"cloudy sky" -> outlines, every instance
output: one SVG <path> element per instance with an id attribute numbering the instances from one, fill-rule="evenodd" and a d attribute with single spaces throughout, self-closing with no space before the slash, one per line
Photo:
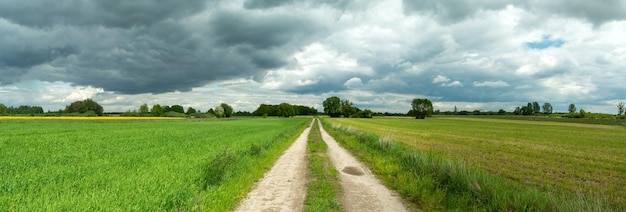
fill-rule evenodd
<path id="1" fill-rule="evenodd" d="M 502 108 L 508 111 L 529 101 L 551 102 L 556 111 L 566 111 L 570 102 L 590 112 L 616 113 L 618 102 L 626 100 L 626 1 L 620 0 L 530 0 L 526 1 L 488 0 L 465 1 L 451 0 L 190 0 L 138 0 L 128 1 L 106 0 L 0 0 L 0 103 L 7 105 L 40 105 L 46 110 L 58 110 L 74 101 L 91 98 L 103 105 L 106 112 L 136 110 L 142 103 L 168 105 L 179 104 L 205 110 L 224 102 L 239 110 L 253 111 L 262 103 L 276 104 L 285 102 L 321 108 L 322 101 L 331 96 L 349 99 L 358 107 L 383 112 L 407 112 L 412 98 L 430 98 L 438 109 L 497 110 Z"/>

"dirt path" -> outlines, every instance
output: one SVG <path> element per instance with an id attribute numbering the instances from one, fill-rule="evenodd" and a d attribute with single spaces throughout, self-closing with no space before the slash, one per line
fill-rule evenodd
<path id="1" fill-rule="evenodd" d="M 248 194 L 235 211 L 302 211 L 306 192 L 305 184 L 306 182 L 306 147 L 308 135 L 313 121 L 309 126 L 297 139 L 291 146 L 275 163 L 271 170 L 267 172 L 258 184 L 256 188 Z"/>
<path id="2" fill-rule="evenodd" d="M 306 151 L 307 139 L 312 123 L 276 162 L 270 171 L 265 174 L 255 189 L 248 194 L 235 211 L 302 211 L 306 192 Z M 340 172 L 340 180 L 345 194 L 340 200 L 345 211 L 408 211 L 398 196 L 380 183 L 371 172 L 344 149 L 338 145 L 334 138 L 325 131 L 320 123 L 320 129 L 323 139 L 328 146 L 327 152 L 333 164 Z"/>
<path id="3" fill-rule="evenodd" d="M 380 182 L 370 171 L 348 152 L 343 148 L 338 145 L 334 138 L 327 133 L 319 122 L 321 134 L 328 147 L 327 152 L 333 164 L 340 172 L 340 180 L 344 190 L 344 194 L 341 200 L 345 211 L 392 211 L 396 212 L 401 211 L 408 211 L 408 209 L 404 206 L 400 197 L 396 194 L 385 187 Z"/>

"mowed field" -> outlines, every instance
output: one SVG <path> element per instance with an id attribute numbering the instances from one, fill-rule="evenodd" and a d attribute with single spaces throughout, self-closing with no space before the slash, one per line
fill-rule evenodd
<path id="1" fill-rule="evenodd" d="M 180 210 L 224 211 L 232 209 L 243 198 L 253 185 L 310 122 L 310 118 L 297 118 L 281 119 L 277 118 L 207 121 L 165 119 L 161 120 L 139 119 L 126 120 L 119 118 L 109 119 L 100 117 L 72 119 L 9 119 L 0 117 L 0 211 L 50 211 L 137 210 L 141 211 Z"/>
<path id="2" fill-rule="evenodd" d="M 626 136 L 626 127 L 575 123 L 477 118 L 451 117 L 439 117 L 420 120 L 409 118 L 386 118 L 360 119 L 326 118 L 327 122 L 352 127 L 413 146 L 420 152 L 438 155 L 476 167 L 523 185 L 528 185 L 547 190 L 554 190 L 573 195 L 584 194 L 585 198 L 596 199 L 622 206 L 626 205 Z"/>

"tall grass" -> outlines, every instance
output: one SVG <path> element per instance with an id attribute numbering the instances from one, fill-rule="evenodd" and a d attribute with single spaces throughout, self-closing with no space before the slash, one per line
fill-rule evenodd
<path id="1" fill-rule="evenodd" d="M 418 152 L 413 148 L 401 143 L 397 143 L 388 138 L 382 138 L 376 135 L 360 131 L 352 127 L 328 123 L 323 121 L 327 131 L 335 137 L 337 141 L 370 166 L 372 170 L 388 185 L 399 192 L 405 198 L 419 208 L 429 210 L 470 210 L 493 211 L 610 211 L 618 209 L 598 200 L 588 199 L 583 195 L 568 195 L 555 191 L 546 191 L 530 186 L 523 186 L 500 177 L 489 174 L 482 170 L 467 166 L 462 162 L 449 160 L 433 154 L 426 154 Z"/>

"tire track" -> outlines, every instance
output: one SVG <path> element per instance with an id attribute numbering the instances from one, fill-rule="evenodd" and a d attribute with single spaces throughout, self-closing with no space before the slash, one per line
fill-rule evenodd
<path id="1" fill-rule="evenodd" d="M 260 180 L 255 189 L 248 193 L 247 197 L 243 200 L 235 211 L 302 211 L 306 192 L 305 184 L 306 182 L 306 149 L 307 139 L 313 122 L 308 126 L 296 140 L 275 163 L 271 170 L 266 173 L 264 177 Z"/>
<path id="2" fill-rule="evenodd" d="M 319 121 L 319 125 L 322 136 L 328 147 L 328 154 L 333 164 L 340 172 L 340 180 L 343 187 L 344 194 L 341 200 L 345 211 L 410 211 L 403 204 L 401 199 L 397 194 L 383 186 L 377 178 L 373 175 L 369 169 L 359 162 L 359 161 L 343 148 L 339 146 L 335 139 L 326 132 Z"/>

